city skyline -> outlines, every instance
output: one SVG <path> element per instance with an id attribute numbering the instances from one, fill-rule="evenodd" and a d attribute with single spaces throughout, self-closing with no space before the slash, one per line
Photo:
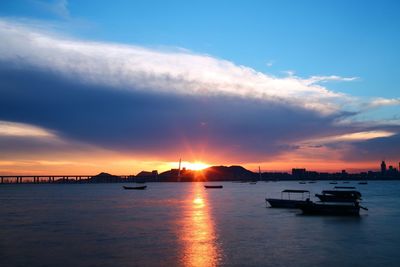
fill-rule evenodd
<path id="1" fill-rule="evenodd" d="M 400 97 L 398 87 L 400 77 L 398 68 L 400 39 L 398 31 L 400 4 L 395 1 L 339 1 L 320 3 L 313 1 L 294 2 L 252 1 L 244 5 L 227 1 L 192 3 L 181 1 L 162 2 L 120 1 L 118 6 L 104 1 L 55 1 L 17 0 L 0 3 L 0 146 L 0 174 L 95 174 L 103 171 L 115 174 L 137 173 L 142 170 L 168 170 L 177 166 L 179 157 L 185 161 L 183 167 L 199 168 L 215 165 L 241 165 L 251 170 L 286 171 L 296 168 L 335 172 L 345 169 L 351 172 L 378 170 L 377 163 L 383 160 L 397 167 L 400 157 Z"/>

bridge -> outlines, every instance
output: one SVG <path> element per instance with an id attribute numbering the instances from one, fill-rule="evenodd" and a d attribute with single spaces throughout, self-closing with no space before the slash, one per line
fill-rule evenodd
<path id="1" fill-rule="evenodd" d="M 28 183 L 32 184 L 47 183 L 68 183 L 91 182 L 90 179 L 96 175 L 17 175 L 19 176 L 11 175 L 0 175 L 0 184 L 17 184 Z M 127 181 L 133 177 L 127 175 L 125 176 L 118 176 L 121 182 Z"/>

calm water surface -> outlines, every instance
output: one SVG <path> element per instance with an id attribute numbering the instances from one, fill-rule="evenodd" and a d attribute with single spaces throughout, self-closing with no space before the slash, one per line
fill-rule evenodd
<path id="1" fill-rule="evenodd" d="M 400 266 L 400 182 L 371 182 L 363 186 L 351 181 L 349 185 L 355 185 L 363 194 L 364 204 L 370 211 L 361 211 L 360 218 L 301 216 L 298 211 L 266 208 L 265 196 L 279 197 L 282 189 L 308 189 L 315 193 L 333 187 L 327 182 L 302 185 L 295 182 L 259 182 L 255 185 L 224 182 L 224 189 L 205 190 L 202 183 L 149 183 L 146 191 L 123 190 L 120 184 L 86 184 L 0 185 L 0 266 L 215 266 Z"/>

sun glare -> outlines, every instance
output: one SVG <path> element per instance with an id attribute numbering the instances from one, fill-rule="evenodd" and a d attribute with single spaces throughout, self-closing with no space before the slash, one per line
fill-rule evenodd
<path id="1" fill-rule="evenodd" d="M 203 205 L 204 203 L 204 201 L 201 197 L 197 196 L 193 201 L 194 204 L 199 205 Z"/>
<path id="2" fill-rule="evenodd" d="M 188 169 L 198 171 L 196 170 L 201 170 L 206 168 L 210 166 L 211 165 L 206 164 L 202 162 L 186 162 L 182 164 L 182 166 L 187 168 Z"/>

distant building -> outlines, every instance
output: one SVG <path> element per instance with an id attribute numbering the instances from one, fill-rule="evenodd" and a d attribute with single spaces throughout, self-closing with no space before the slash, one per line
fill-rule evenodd
<path id="1" fill-rule="evenodd" d="M 306 169 L 304 168 L 293 168 L 292 171 L 292 176 L 298 178 L 298 179 L 302 179 L 305 178 L 306 174 Z"/>
<path id="2" fill-rule="evenodd" d="M 151 182 L 158 181 L 158 171 L 156 170 L 152 170 L 154 171 L 142 171 L 137 174 L 135 178 L 135 181 L 138 182 Z"/>
<path id="3" fill-rule="evenodd" d="M 158 171 L 156 170 L 152 170 L 154 171 L 149 172 L 151 171 L 142 171 L 135 176 L 139 177 L 153 177 L 158 175 Z"/>
<path id="4" fill-rule="evenodd" d="M 386 165 L 385 161 L 382 161 L 381 166 L 381 173 L 384 174 L 386 173 Z"/>

